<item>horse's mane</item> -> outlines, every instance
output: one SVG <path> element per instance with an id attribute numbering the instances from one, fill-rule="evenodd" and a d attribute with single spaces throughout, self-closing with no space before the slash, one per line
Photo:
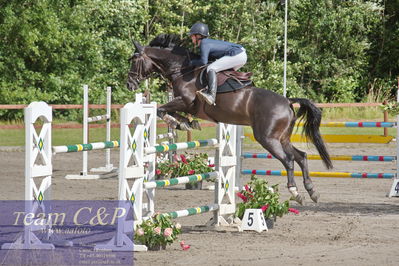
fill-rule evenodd
<path id="1" fill-rule="evenodd" d="M 184 45 L 186 41 L 187 40 L 182 40 L 179 35 L 173 34 L 160 34 L 154 38 L 149 44 L 150 47 L 158 47 L 164 49 L 170 49 L 172 50 L 174 54 L 182 56 L 187 56 L 187 55 L 192 59 L 200 57 L 197 54 L 193 53 L 187 48 Z"/>
<path id="2" fill-rule="evenodd" d="M 181 47 L 183 42 L 183 40 L 181 40 L 180 36 L 175 34 L 160 34 L 154 38 L 150 43 L 149 46 L 153 47 L 170 48 Z"/>

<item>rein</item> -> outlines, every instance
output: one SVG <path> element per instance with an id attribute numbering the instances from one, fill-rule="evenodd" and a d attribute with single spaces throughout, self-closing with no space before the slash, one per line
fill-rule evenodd
<path id="1" fill-rule="evenodd" d="M 192 68 L 193 67 L 189 65 L 184 67 L 172 69 L 167 72 L 163 70 L 163 68 L 151 58 L 146 54 L 143 52 L 142 54 L 143 58 L 150 61 L 161 73 L 160 73 L 163 78 L 166 79 L 167 76 L 173 77 L 172 76 L 179 73 L 183 70 L 190 68 Z M 194 72 L 194 71 L 199 68 L 193 68 L 193 69 L 185 73 L 180 74 L 173 79 L 172 81 L 176 79 L 180 78 L 187 74 Z M 190 62 L 191 60 L 191 58 L 188 51 L 185 52 L 187 52 L 187 56 L 189 60 Z M 141 75 L 141 64 L 139 69 Z M 201 67 L 200 68 L 206 67 L 206 65 Z"/>

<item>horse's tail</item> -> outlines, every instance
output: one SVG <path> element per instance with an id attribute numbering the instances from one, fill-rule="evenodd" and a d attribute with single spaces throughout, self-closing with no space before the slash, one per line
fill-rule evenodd
<path id="1" fill-rule="evenodd" d="M 322 159 L 325 166 L 329 169 L 333 168 L 333 166 L 328 152 L 324 142 L 321 136 L 319 128 L 321 123 L 322 113 L 320 109 L 315 106 L 312 102 L 307 99 L 301 98 L 289 98 L 291 103 L 299 103 L 300 107 L 297 113 L 297 117 L 304 121 L 303 132 L 307 138 L 311 140 L 311 141 L 316 147 Z"/>

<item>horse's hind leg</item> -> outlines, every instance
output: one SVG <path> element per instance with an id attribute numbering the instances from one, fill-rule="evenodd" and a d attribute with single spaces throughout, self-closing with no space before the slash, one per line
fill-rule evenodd
<path id="1" fill-rule="evenodd" d="M 289 143 L 283 145 L 279 139 L 262 136 L 258 136 L 255 133 L 254 136 L 258 142 L 276 158 L 282 163 L 285 168 L 287 172 L 287 179 L 288 181 L 287 186 L 290 192 L 298 203 L 302 205 L 304 202 L 304 197 L 298 193 L 298 192 L 294 177 L 294 151 L 291 144 Z"/>
<path id="2" fill-rule="evenodd" d="M 294 155 L 294 159 L 300 167 L 302 171 L 304 186 L 310 196 L 310 197 L 313 201 L 317 203 L 320 196 L 319 192 L 316 191 L 313 184 L 309 174 L 308 162 L 306 153 L 294 147 L 293 146 Z"/>

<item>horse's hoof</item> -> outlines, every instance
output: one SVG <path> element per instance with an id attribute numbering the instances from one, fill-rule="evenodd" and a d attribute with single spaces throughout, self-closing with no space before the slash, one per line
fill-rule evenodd
<path id="1" fill-rule="evenodd" d="M 319 199 L 320 195 L 320 193 L 315 191 L 310 195 L 310 197 L 313 201 L 313 202 L 317 203 Z"/>
<path id="2" fill-rule="evenodd" d="M 192 129 L 189 125 L 189 124 L 185 122 L 182 122 L 178 125 L 180 126 L 180 130 L 187 131 L 191 131 Z"/>
<path id="3" fill-rule="evenodd" d="M 305 197 L 303 195 L 299 194 L 295 197 L 294 198 L 295 202 L 296 201 L 301 205 L 303 205 L 305 201 Z"/>
<path id="4" fill-rule="evenodd" d="M 190 126 L 194 129 L 198 130 L 202 130 L 202 129 L 199 122 L 197 121 L 199 120 L 194 120 L 190 122 Z"/>

